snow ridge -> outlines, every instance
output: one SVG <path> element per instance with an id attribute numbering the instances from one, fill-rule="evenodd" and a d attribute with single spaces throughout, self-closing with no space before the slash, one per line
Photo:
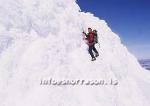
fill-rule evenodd
<path id="1" fill-rule="evenodd" d="M 94 16 L 93 14 L 81 12 L 80 8 L 77 4 L 75 0 L 14 0 L 16 1 L 8 0 L 1 0 L 0 5 L 0 77 L 0 105 L 3 106 L 101 106 L 149 106 L 150 93 L 149 95 L 150 82 L 149 71 L 143 69 L 132 54 L 128 52 L 127 48 L 121 44 L 120 38 L 110 29 L 105 21 Z M 48 79 L 51 78 L 58 80 L 104 80 L 108 82 L 112 80 L 118 82 L 118 85 L 84 86 L 60 86 L 40 85 L 41 80 Z M 95 62 L 90 62 L 90 57 L 87 51 L 87 46 L 82 38 L 82 31 L 87 29 L 89 27 L 98 30 L 100 45 L 100 49 L 98 45 L 95 45 L 99 51 L 100 55 Z"/>

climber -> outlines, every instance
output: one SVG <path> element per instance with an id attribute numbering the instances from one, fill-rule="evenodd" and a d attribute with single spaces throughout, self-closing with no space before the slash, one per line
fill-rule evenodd
<path id="1" fill-rule="evenodd" d="M 83 30 L 83 34 L 87 37 L 85 38 L 87 41 L 87 43 L 89 47 L 89 51 L 88 49 L 90 56 L 91 54 L 92 60 L 90 61 L 94 61 L 97 59 L 95 58 L 99 56 L 99 54 L 95 47 L 94 36 L 94 34 L 91 28 L 88 28 L 88 34 L 86 34 Z M 92 51 L 92 49 L 95 53 L 95 57 L 94 55 Z"/>

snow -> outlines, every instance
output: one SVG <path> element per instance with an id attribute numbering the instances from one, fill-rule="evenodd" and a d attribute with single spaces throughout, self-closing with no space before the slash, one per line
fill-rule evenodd
<path id="1" fill-rule="evenodd" d="M 0 5 L 0 78 L 0 106 L 150 106 L 150 94 L 148 93 L 150 88 L 150 73 L 141 67 L 136 59 L 127 49 L 121 42 L 120 38 L 116 34 L 112 32 L 105 21 L 100 19 L 89 13 L 85 13 L 81 11 L 75 0 L 10 0 L 1 0 Z M 95 45 L 99 51 L 100 55 L 95 62 L 91 62 L 90 57 L 87 51 L 87 46 L 83 40 L 82 29 L 87 30 L 88 26 L 98 30 L 100 45 L 100 49 L 98 45 Z M 83 80 L 87 81 L 100 80 L 105 80 L 109 84 L 96 86 L 88 85 L 66 85 L 62 86 L 46 85 L 40 85 L 41 80 L 47 80 L 51 78 L 58 81 L 61 80 Z M 119 85 L 109 85 L 110 80 L 117 81 Z"/>

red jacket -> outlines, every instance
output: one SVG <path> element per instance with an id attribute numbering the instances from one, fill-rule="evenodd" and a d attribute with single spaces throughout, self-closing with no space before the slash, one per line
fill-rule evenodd
<path id="1" fill-rule="evenodd" d="M 95 44 L 94 43 L 94 36 L 93 32 L 89 32 L 91 33 L 87 33 L 89 34 L 85 37 L 87 37 L 86 40 L 87 40 L 89 45 Z"/>

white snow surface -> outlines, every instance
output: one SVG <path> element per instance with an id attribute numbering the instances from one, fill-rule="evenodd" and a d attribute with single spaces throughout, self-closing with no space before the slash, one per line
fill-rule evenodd
<path id="1" fill-rule="evenodd" d="M 0 106 L 150 106 L 150 91 L 149 93 L 150 85 L 150 75 L 149 71 L 143 69 L 139 64 L 137 60 L 127 49 L 121 42 L 119 37 L 111 31 L 106 22 L 96 17 L 90 13 L 81 12 L 80 8 L 75 0 L 0 0 Z M 107 81 L 111 79 L 118 81 L 118 85 L 101 85 L 97 86 L 75 85 L 58 86 L 48 85 L 40 85 L 41 80 L 52 78 L 58 80 L 75 80 L 79 79 L 88 80 L 97 80 L 102 79 Z M 89 27 L 99 30 L 98 31 L 100 46 L 96 45 L 96 47 L 100 54 L 96 61 L 92 62 L 87 50 L 88 48 L 83 39 L 82 30 L 85 30 Z"/>

